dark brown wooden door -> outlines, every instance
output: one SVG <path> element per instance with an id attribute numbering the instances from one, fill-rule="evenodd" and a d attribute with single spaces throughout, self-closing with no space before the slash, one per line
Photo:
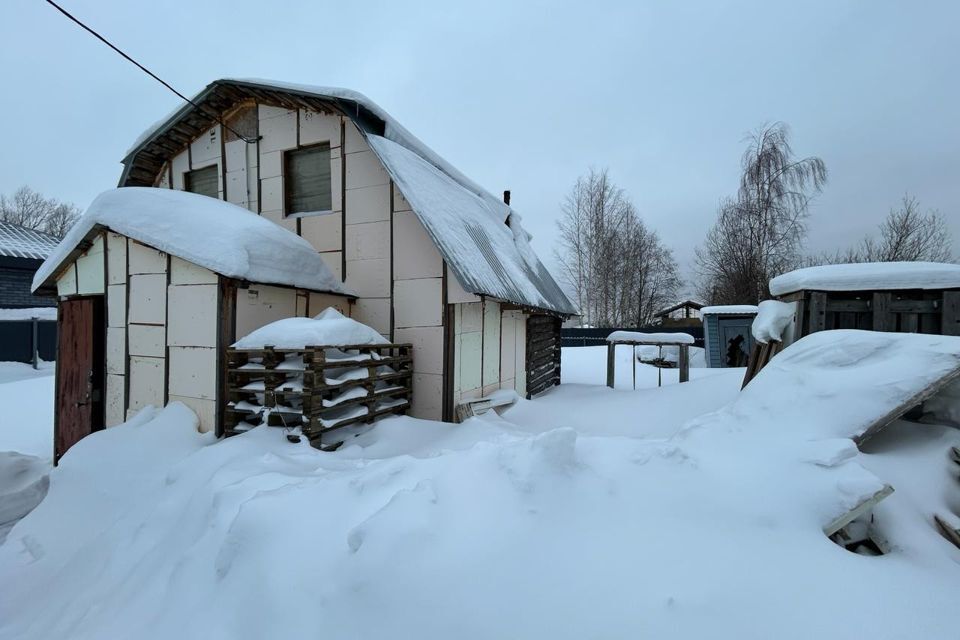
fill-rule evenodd
<path id="1" fill-rule="evenodd" d="M 57 375 L 54 458 L 55 464 L 70 447 L 86 435 L 103 428 L 104 420 L 103 404 L 104 392 L 104 338 L 105 330 L 103 297 L 89 297 L 61 301 L 59 307 Z"/>

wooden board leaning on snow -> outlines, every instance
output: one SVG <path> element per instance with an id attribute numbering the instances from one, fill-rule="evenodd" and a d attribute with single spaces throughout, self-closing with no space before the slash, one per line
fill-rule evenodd
<path id="1" fill-rule="evenodd" d="M 370 423 L 383 416 L 405 413 L 410 404 L 412 395 L 412 344 L 386 344 L 312 346 L 300 349 L 248 348 L 227 350 L 228 403 L 224 427 L 227 435 L 233 435 L 265 422 L 268 426 L 297 427 L 315 444 L 320 445 L 322 436 L 330 431 L 361 422 Z"/>

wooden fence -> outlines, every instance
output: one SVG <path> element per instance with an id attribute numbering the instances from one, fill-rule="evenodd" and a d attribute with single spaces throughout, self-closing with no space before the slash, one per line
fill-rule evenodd
<path id="1" fill-rule="evenodd" d="M 346 426 L 372 422 L 387 415 L 406 413 L 412 398 L 412 344 L 379 344 L 375 345 L 312 346 L 301 349 L 278 349 L 268 346 L 261 349 L 227 349 L 227 406 L 225 411 L 224 428 L 225 435 L 233 435 L 264 422 L 270 426 L 297 427 L 318 447 L 323 435 Z"/>

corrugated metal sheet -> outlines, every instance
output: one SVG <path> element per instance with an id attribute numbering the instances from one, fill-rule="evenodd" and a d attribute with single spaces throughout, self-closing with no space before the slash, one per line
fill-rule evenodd
<path id="1" fill-rule="evenodd" d="M 58 240 L 49 235 L 14 224 L 0 221 L 0 256 L 44 260 L 58 244 Z"/>

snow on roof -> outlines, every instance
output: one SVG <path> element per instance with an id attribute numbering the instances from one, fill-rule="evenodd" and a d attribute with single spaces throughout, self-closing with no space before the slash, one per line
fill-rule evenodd
<path id="1" fill-rule="evenodd" d="M 502 218 L 502 206 L 492 206 L 488 200 L 464 187 L 438 168 L 410 149 L 383 137 L 367 134 L 367 140 L 417 215 L 465 290 L 535 307 L 544 308 L 564 313 L 574 313 L 575 309 L 529 246 L 529 237 L 520 225 L 519 217 L 512 213 L 507 220 Z"/>
<path id="2" fill-rule="evenodd" d="M 832 291 L 856 291 L 960 288 L 960 265 L 928 262 L 884 262 L 824 265 L 799 269 L 776 277 L 769 282 L 771 294 L 779 296 L 803 290 Z"/>
<path id="3" fill-rule="evenodd" d="M 57 245 L 58 240 L 47 234 L 8 222 L 0 221 L 0 256 L 45 260 Z"/>
<path id="4" fill-rule="evenodd" d="M 701 315 L 739 315 L 756 314 L 759 308 L 755 305 L 716 305 L 714 306 L 708 306 L 701 308 Z"/>
<path id="5" fill-rule="evenodd" d="M 607 337 L 607 342 L 621 341 L 644 342 L 650 344 L 694 344 L 695 340 L 693 336 L 687 333 L 677 332 L 646 333 L 620 330 L 610 333 Z"/>
<path id="6" fill-rule="evenodd" d="M 260 79 L 234 79 L 216 80 L 193 98 L 196 103 L 219 85 L 230 85 L 244 88 L 274 90 L 333 101 L 341 105 L 361 107 L 384 122 L 383 137 L 371 132 L 358 121 L 358 126 L 425 227 L 465 291 L 571 315 L 577 311 L 529 246 L 529 235 L 521 228 L 519 217 L 508 205 L 468 178 L 401 125 L 387 112 L 363 94 L 352 90 Z M 139 149 L 194 108 L 187 103 L 139 135 L 124 161 L 128 166 Z"/>
<path id="7" fill-rule="evenodd" d="M 53 277 L 81 242 L 98 225 L 225 276 L 259 283 L 288 285 L 316 291 L 351 294 L 332 273 L 314 249 L 307 241 L 276 224 L 241 207 L 216 199 L 183 191 L 142 187 L 127 187 L 107 191 L 99 195 L 56 249 L 37 271 L 33 283 L 34 291 Z"/>
<path id="8" fill-rule="evenodd" d="M 787 303 L 774 300 L 765 300 L 760 303 L 758 312 L 751 326 L 751 331 L 754 338 L 759 342 L 766 344 L 771 341 L 781 342 L 784 330 L 793 319 L 796 311 L 796 302 Z"/>
<path id="9" fill-rule="evenodd" d="M 313 318 L 298 317 L 282 319 L 268 324 L 255 330 L 237 341 L 232 346 L 239 349 L 261 349 L 267 345 L 280 349 L 302 349 L 309 346 L 341 346 L 367 344 L 386 344 L 390 342 L 370 327 L 345 316 L 331 306 Z"/>

